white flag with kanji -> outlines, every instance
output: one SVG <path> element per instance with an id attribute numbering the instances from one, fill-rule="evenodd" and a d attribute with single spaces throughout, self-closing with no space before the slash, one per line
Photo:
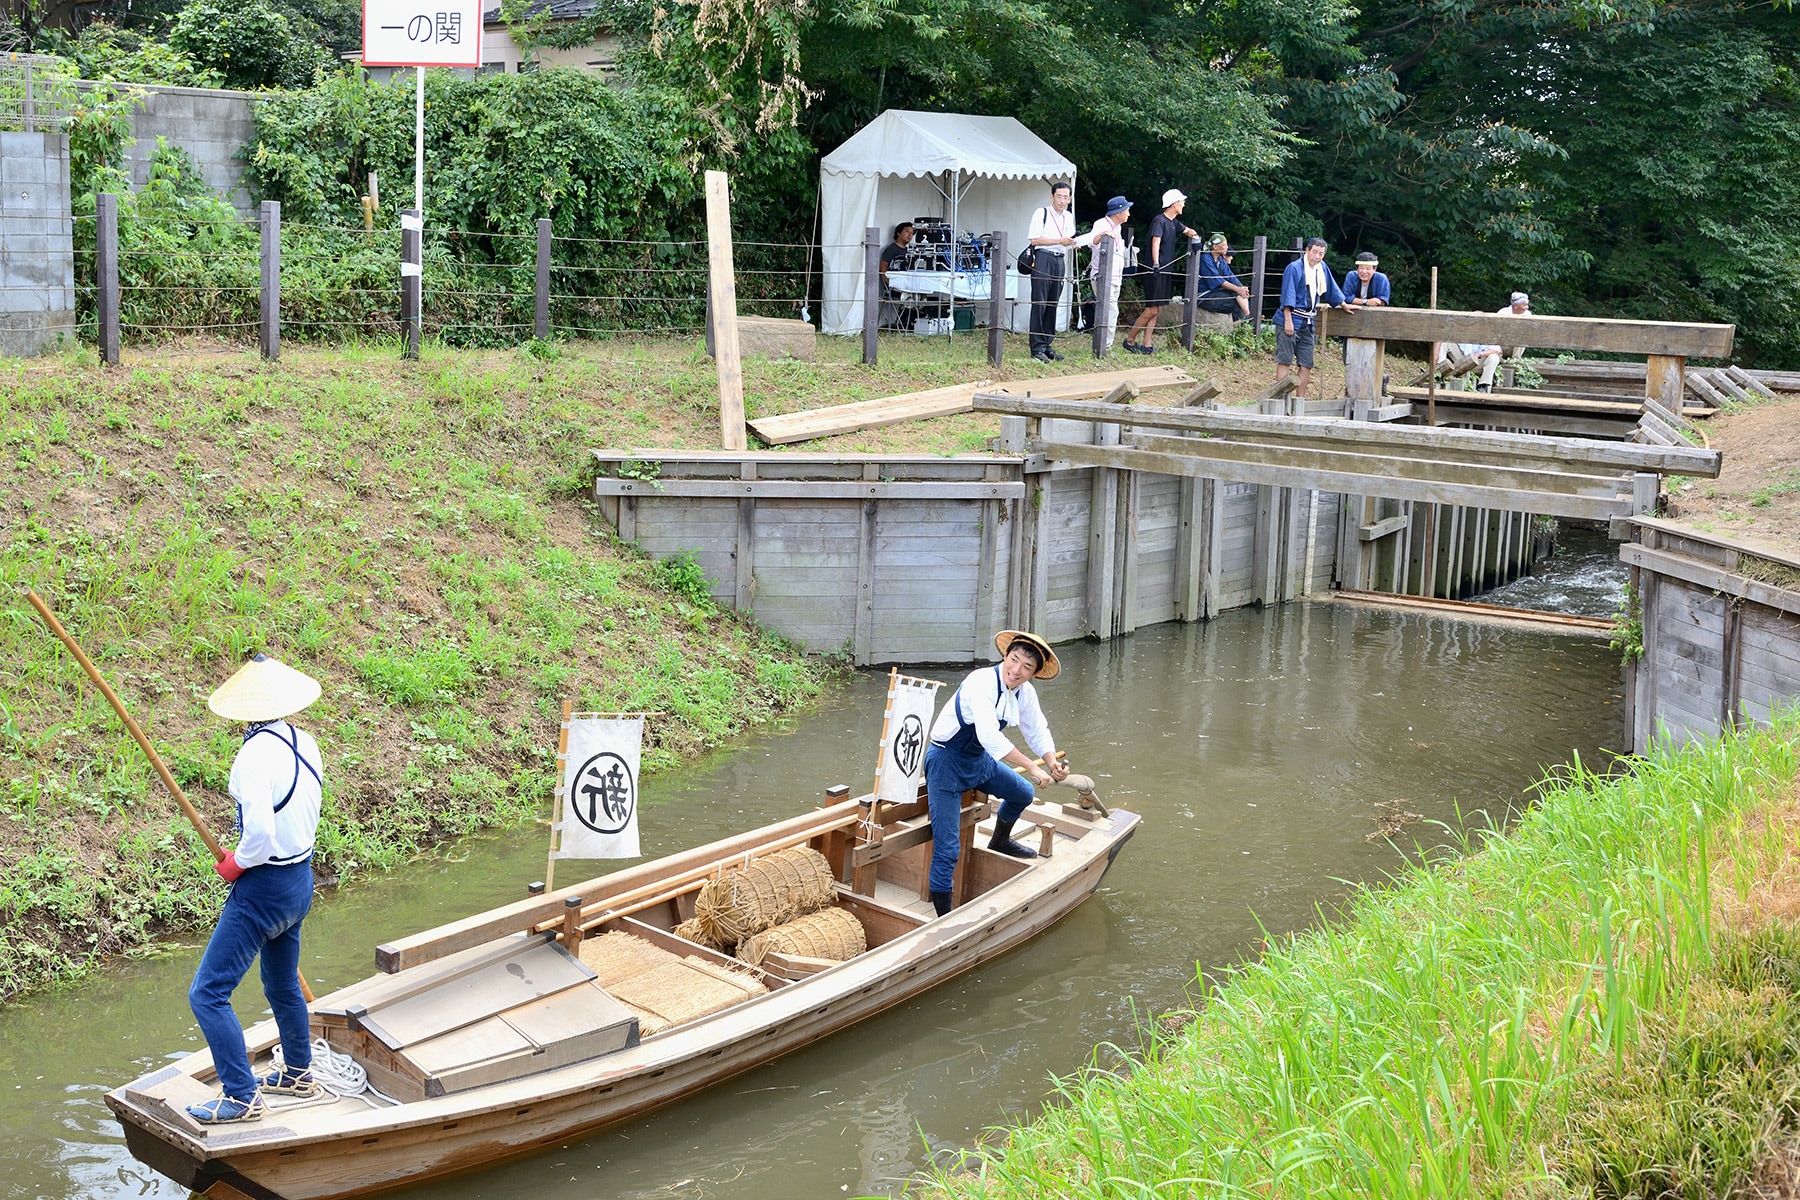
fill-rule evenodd
<path id="1" fill-rule="evenodd" d="M 640 857 L 638 826 L 638 786 L 643 717 L 585 717 L 578 714 L 570 718 L 558 809 L 554 826 L 560 837 L 552 857 L 582 859 Z"/>
<path id="2" fill-rule="evenodd" d="M 878 801 L 890 803 L 908 803 L 917 800 L 919 783 L 923 780 L 924 760 L 935 710 L 935 696 L 942 683 L 901 676 L 891 673 L 884 737 L 879 753 L 875 795 Z"/>

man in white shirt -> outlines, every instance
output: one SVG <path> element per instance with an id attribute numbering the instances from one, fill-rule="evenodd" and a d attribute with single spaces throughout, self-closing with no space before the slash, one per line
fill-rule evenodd
<path id="1" fill-rule="evenodd" d="M 1070 769 L 1057 761 L 1054 740 L 1030 681 L 1053 679 L 1061 667 L 1048 642 L 1026 631 L 1006 630 L 996 635 L 994 644 L 1003 657 L 1000 663 L 971 672 L 933 723 L 925 764 L 933 839 L 928 891 L 939 917 L 950 911 L 955 868 L 961 852 L 960 835 L 963 792 L 973 789 L 1002 800 L 988 848 L 1013 857 L 1035 858 L 1037 853 L 1011 839 L 1012 826 L 1034 797 L 1034 785 L 1045 786 L 1068 775 Z M 1008 740 L 1002 730 L 1015 724 L 1043 761 L 1042 770 Z M 1011 768 L 1023 769 L 1030 783 Z"/>
<path id="2" fill-rule="evenodd" d="M 1101 358 L 1110 353 L 1118 316 L 1118 298 L 1125 268 L 1126 248 L 1120 231 L 1130 218 L 1131 201 L 1123 196 L 1114 196 L 1107 202 L 1106 215 L 1096 222 L 1087 238 L 1094 251 L 1095 323 L 1101 327 L 1102 339 L 1099 353 Z M 1109 238 L 1112 243 L 1111 268 L 1107 279 L 1100 278 L 1098 265 L 1101 246 Z"/>
<path id="3" fill-rule="evenodd" d="M 1452 350 L 1458 350 L 1466 356 L 1477 358 L 1482 366 L 1477 386 L 1479 392 L 1491 392 L 1494 379 L 1503 358 L 1517 358 L 1524 353 L 1524 346 L 1505 347 L 1490 344 L 1445 343 L 1440 349 L 1439 361 L 1449 360 Z M 1509 304 L 1496 311 L 1497 316 L 1517 316 L 1530 315 L 1529 298 L 1527 293 L 1514 291 L 1511 295 Z"/>
<path id="4" fill-rule="evenodd" d="M 318 1093 L 312 1073 L 308 1009 L 299 982 L 300 927 L 313 899 L 311 862 L 322 801 L 322 759 L 315 738 L 282 719 L 314 703 L 321 691 L 317 681 L 260 653 L 210 696 L 209 709 L 226 719 L 246 722 L 244 739 L 231 768 L 227 787 L 237 806 L 240 842 L 213 865 L 215 871 L 233 887 L 189 989 L 189 1003 L 211 1050 L 222 1096 L 187 1108 L 189 1115 L 204 1126 L 253 1121 L 264 1115 L 263 1093 L 311 1097 Z M 243 1034 L 230 1000 L 252 961 L 260 956 L 263 988 L 281 1036 L 282 1066 L 258 1079 L 252 1071 Z"/>
<path id="5" fill-rule="evenodd" d="M 1067 181 L 1058 181 L 1051 184 L 1050 204 L 1034 212 L 1028 234 L 1028 242 L 1034 253 L 1031 276 L 1030 351 L 1033 358 L 1046 363 L 1064 358 L 1053 346 L 1065 276 L 1067 250 L 1079 244 L 1074 232 L 1076 227 L 1071 208 L 1071 187 Z"/>

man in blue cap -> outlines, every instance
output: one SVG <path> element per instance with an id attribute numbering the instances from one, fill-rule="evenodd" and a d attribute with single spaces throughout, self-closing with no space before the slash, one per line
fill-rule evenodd
<path id="1" fill-rule="evenodd" d="M 1106 215 L 1096 222 L 1090 235 L 1094 256 L 1092 269 L 1095 289 L 1095 322 L 1102 325 L 1101 356 L 1110 351 L 1117 321 L 1118 299 L 1125 266 L 1126 249 L 1120 230 L 1130 217 L 1131 201 L 1122 195 L 1112 197 L 1106 204 Z M 1108 279 L 1100 279 L 1098 272 L 1099 255 L 1102 243 L 1107 237 L 1113 240 L 1111 269 Z"/>

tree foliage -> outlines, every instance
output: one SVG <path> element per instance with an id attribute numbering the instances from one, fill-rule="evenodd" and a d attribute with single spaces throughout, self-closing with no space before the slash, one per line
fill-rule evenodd
<path id="1" fill-rule="evenodd" d="M 181 11 L 169 33 L 169 44 L 201 67 L 214 73 L 229 87 L 245 89 L 306 88 L 316 83 L 334 63 L 323 42 L 323 32 L 315 23 L 268 0 L 192 0 Z"/>

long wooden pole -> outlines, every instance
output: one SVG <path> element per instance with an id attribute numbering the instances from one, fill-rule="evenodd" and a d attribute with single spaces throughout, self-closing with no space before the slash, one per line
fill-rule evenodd
<path id="1" fill-rule="evenodd" d="M 1435 402 L 1438 362 L 1442 343 L 1435 340 L 1431 346 L 1431 361 L 1428 367 L 1428 425 L 1435 428 Z M 1431 267 L 1429 307 L 1433 310 L 1437 309 L 1438 278 L 1438 267 Z"/>
<path id="2" fill-rule="evenodd" d="M 728 175 L 720 171 L 705 172 L 709 275 L 711 288 L 713 340 L 720 395 L 720 440 L 723 451 L 743 451 L 747 446 L 746 438 L 731 229 Z"/>
<path id="3" fill-rule="evenodd" d="M 572 701 L 564 700 L 556 758 L 557 779 L 554 792 L 551 822 L 550 842 L 545 875 L 545 886 L 547 890 L 554 889 L 554 866 L 561 841 L 559 827 L 567 807 L 564 786 L 567 774 L 566 767 L 570 723 L 572 714 Z"/>
<path id="4" fill-rule="evenodd" d="M 215 862 L 224 858 L 226 853 L 202 817 L 194 807 L 140 727 L 127 711 L 122 701 L 42 599 L 33 590 L 27 590 L 26 598 L 49 628 L 76 660 L 113 708 L 150 763 L 152 767 L 183 813 L 195 828 Z M 302 972 L 299 981 L 304 998 L 310 1003 L 315 997 Z"/>

